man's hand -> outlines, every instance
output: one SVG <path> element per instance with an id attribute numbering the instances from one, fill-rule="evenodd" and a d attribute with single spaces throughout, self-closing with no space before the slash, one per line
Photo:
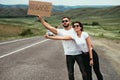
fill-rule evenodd
<path id="1" fill-rule="evenodd" d="M 43 19 L 42 16 L 38 15 L 38 18 L 39 20 Z"/>

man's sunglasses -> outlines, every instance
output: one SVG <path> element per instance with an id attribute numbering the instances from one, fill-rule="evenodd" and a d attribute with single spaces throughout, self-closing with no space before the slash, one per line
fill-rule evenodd
<path id="1" fill-rule="evenodd" d="M 76 28 L 74 27 L 79 27 L 81 25 L 74 25 L 71 27 Z"/>
<path id="2" fill-rule="evenodd" d="M 62 23 L 67 22 L 69 21 L 67 20 L 63 20 Z"/>

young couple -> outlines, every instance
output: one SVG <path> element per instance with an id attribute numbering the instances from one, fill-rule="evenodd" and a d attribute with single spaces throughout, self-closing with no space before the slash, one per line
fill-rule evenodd
<path id="1" fill-rule="evenodd" d="M 57 29 L 53 27 L 49 24 L 40 16 L 38 16 L 38 18 L 44 27 L 46 28 L 55 34 L 57 35 L 55 36 L 51 36 L 45 35 L 46 38 L 57 40 L 62 40 L 63 47 L 64 49 L 64 53 L 66 56 L 66 61 L 68 73 L 69 80 L 75 80 L 74 77 L 74 67 L 75 61 L 76 61 L 82 74 L 82 76 L 83 80 L 92 80 L 92 71 L 91 67 L 93 66 L 93 68 L 95 72 L 98 79 L 99 80 L 103 80 L 103 77 L 100 71 L 99 65 L 99 61 L 97 53 L 95 51 L 92 46 L 90 38 L 88 34 L 88 33 L 83 31 L 83 26 L 80 22 L 76 21 L 72 23 L 72 26 L 70 26 L 71 22 L 70 23 L 70 18 L 68 17 L 63 17 L 62 20 L 62 24 L 64 28 L 65 29 Z"/>

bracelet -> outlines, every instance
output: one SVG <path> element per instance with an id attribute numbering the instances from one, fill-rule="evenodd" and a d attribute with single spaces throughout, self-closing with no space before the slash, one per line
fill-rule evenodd
<path id="1" fill-rule="evenodd" d="M 93 60 L 93 58 L 90 58 L 90 60 Z"/>

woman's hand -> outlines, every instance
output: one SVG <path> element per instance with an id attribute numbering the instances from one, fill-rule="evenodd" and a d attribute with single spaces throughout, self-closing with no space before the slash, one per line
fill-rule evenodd
<path id="1" fill-rule="evenodd" d="M 93 60 L 94 59 L 90 59 L 90 66 L 93 66 L 94 65 Z"/>
<path id="2" fill-rule="evenodd" d="M 45 38 L 49 38 L 50 36 L 47 34 L 44 35 Z"/>

